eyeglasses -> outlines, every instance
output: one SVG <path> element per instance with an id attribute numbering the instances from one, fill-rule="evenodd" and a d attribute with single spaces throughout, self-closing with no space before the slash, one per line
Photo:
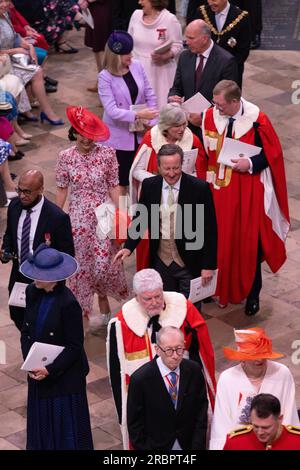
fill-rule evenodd
<path id="1" fill-rule="evenodd" d="M 39 189 L 34 190 L 22 189 L 18 187 L 16 187 L 15 190 L 19 195 L 23 193 L 25 196 L 29 196 L 34 192 L 38 191 Z"/>
<path id="2" fill-rule="evenodd" d="M 185 348 L 184 347 L 170 348 L 165 349 L 161 348 L 157 343 L 158 348 L 162 350 L 165 353 L 167 357 L 171 357 L 175 351 L 178 356 L 182 356 L 185 350 Z"/>

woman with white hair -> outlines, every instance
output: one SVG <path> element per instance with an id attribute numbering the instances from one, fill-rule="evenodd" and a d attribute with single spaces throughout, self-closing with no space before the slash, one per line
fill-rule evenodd
<path id="1" fill-rule="evenodd" d="M 131 168 L 130 175 L 130 196 L 132 205 L 137 202 L 139 189 L 144 179 L 158 174 L 157 154 L 161 147 L 166 144 L 175 144 L 180 146 L 185 153 L 195 148 L 198 152 L 194 167 L 191 169 L 190 173 L 197 177 L 202 177 L 202 168 L 201 163 L 205 153 L 202 145 L 199 139 L 187 126 L 187 117 L 186 113 L 178 103 L 170 103 L 161 108 L 158 123 L 148 131 L 145 134 Z"/>
<path id="2" fill-rule="evenodd" d="M 129 176 L 130 188 L 130 204 L 132 205 L 137 203 L 141 185 L 144 179 L 158 174 L 158 169 L 157 154 L 161 147 L 166 144 L 175 144 L 180 146 L 184 153 L 183 171 L 185 171 L 185 159 L 190 151 L 194 149 L 196 153 L 195 163 L 191 166 L 188 172 L 194 176 L 205 179 L 205 174 L 204 170 L 206 159 L 204 149 L 199 139 L 187 126 L 187 117 L 186 113 L 178 103 L 170 103 L 161 108 L 159 116 L 158 124 L 146 132 L 141 143 L 132 165 Z M 137 271 L 145 266 L 144 258 L 143 254 L 146 254 L 145 245 L 146 241 L 144 239 L 138 246 L 136 251 L 137 263 Z"/>

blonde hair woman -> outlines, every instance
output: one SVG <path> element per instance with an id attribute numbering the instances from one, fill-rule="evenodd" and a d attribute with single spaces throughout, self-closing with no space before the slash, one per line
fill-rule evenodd
<path id="1" fill-rule="evenodd" d="M 156 97 L 148 81 L 143 67 L 138 61 L 132 60 L 133 39 L 126 31 L 117 30 L 111 34 L 105 47 L 104 60 L 104 68 L 99 74 L 98 85 L 99 95 L 104 107 L 103 121 L 110 127 L 110 138 L 106 143 L 115 149 L 119 165 L 119 180 L 125 194 L 129 181 L 129 171 L 137 148 L 142 138 L 141 130 L 142 119 L 150 125 L 155 123 L 154 119 L 158 114 L 156 109 L 157 103 Z"/>

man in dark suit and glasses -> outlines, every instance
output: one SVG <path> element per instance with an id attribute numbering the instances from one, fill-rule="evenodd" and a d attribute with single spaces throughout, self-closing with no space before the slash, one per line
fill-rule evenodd
<path id="1" fill-rule="evenodd" d="M 46 243 L 58 250 L 74 256 L 74 246 L 70 220 L 68 215 L 53 203 L 43 196 L 44 185 L 44 181 L 42 173 L 36 170 L 28 170 L 20 176 L 17 190 L 19 197 L 13 199 L 9 205 L 7 217 L 7 225 L 0 254 L 0 260 L 5 263 L 12 259 L 13 263 L 9 281 L 8 289 L 10 294 L 16 281 L 28 284 L 32 281 L 19 273 L 19 265 L 42 243 Z M 19 330 L 23 327 L 24 308 L 14 306 L 10 306 L 10 315 Z"/>
<path id="2" fill-rule="evenodd" d="M 135 450 L 200 450 L 205 449 L 207 425 L 207 410 L 208 404 L 204 379 L 200 366 L 194 361 L 183 359 L 184 349 L 184 335 L 177 327 L 168 326 L 160 329 L 157 335 L 156 352 L 158 356 L 133 373 L 129 385 L 127 407 L 127 420 L 130 442 Z"/>
<path id="3" fill-rule="evenodd" d="M 143 181 L 138 207 L 128 231 L 128 235 L 123 249 L 118 252 L 114 260 L 119 259 L 123 260 L 133 252 L 148 227 L 149 233 L 149 267 L 157 270 L 162 277 L 165 291 L 178 291 L 187 297 L 189 296 L 191 279 L 202 276 L 202 284 L 206 284 L 212 279 L 213 271 L 216 267 L 217 233 L 215 211 L 209 184 L 182 171 L 183 153 L 182 149 L 176 144 L 164 144 L 158 152 L 158 164 L 160 175 L 148 178 Z M 169 204 L 169 196 L 173 199 L 168 211 L 164 211 Z M 139 231 L 135 230 L 140 218 L 141 226 Z"/>
<path id="4" fill-rule="evenodd" d="M 230 53 L 212 42 L 210 27 L 202 20 L 199 19 L 191 22 L 186 28 L 185 33 L 186 40 L 189 50 L 184 50 L 180 55 L 172 88 L 170 89 L 168 101 L 180 103 L 192 97 L 195 93 L 200 92 L 208 101 L 212 100 L 214 87 L 221 79 L 229 79 L 238 82 L 238 67 L 235 59 Z M 191 129 L 198 134 L 201 121 L 201 115 L 196 113 L 189 114 L 189 122 L 192 124 Z"/>

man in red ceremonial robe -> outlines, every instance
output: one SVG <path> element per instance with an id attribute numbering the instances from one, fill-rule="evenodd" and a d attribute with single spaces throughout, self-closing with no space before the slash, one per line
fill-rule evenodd
<path id="1" fill-rule="evenodd" d="M 203 155 L 203 159 L 206 163 L 206 173 L 201 176 L 211 183 L 216 212 L 219 237 L 218 244 L 218 266 L 219 270 L 217 292 L 220 307 L 226 306 L 228 302 L 239 303 L 247 298 L 245 313 L 252 316 L 259 311 L 259 294 L 262 286 L 261 271 L 261 261 L 266 260 L 272 271 L 276 273 L 286 260 L 285 242 L 289 228 L 289 217 L 286 182 L 282 150 L 279 140 L 267 116 L 255 105 L 242 99 L 240 88 L 232 80 L 221 80 L 212 92 L 215 106 L 205 111 L 202 122 L 203 143 L 207 155 Z M 218 158 L 224 144 L 225 137 L 260 147 L 261 151 L 249 158 L 243 155 L 233 156 L 228 165 L 219 162 Z"/>
<path id="2" fill-rule="evenodd" d="M 162 327 L 169 326 L 177 327 L 184 333 L 185 341 L 185 350 L 184 357 L 195 360 L 201 365 L 206 384 L 208 397 L 210 401 L 210 408 L 213 408 L 216 388 L 214 354 L 206 323 L 196 307 L 181 294 L 176 292 L 164 292 L 162 279 L 158 272 L 152 269 L 144 269 L 135 274 L 133 281 L 133 290 L 136 296 L 124 304 L 122 310 L 109 322 L 107 341 L 107 358 L 110 381 L 121 427 L 124 448 L 128 449 L 130 445 L 128 437 L 126 413 L 127 391 L 130 377 L 134 371 L 155 357 L 156 332 Z"/>

